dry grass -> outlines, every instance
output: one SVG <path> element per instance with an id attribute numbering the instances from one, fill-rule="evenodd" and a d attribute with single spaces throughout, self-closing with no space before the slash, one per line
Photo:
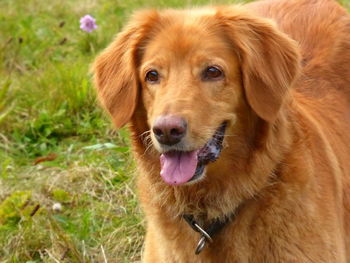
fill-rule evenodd
<path id="1" fill-rule="evenodd" d="M 23 262 L 35 259 L 45 262 L 136 262 L 140 260 L 140 253 L 143 241 L 143 228 L 139 210 L 136 204 L 136 197 L 133 187 L 134 176 L 130 175 L 127 179 L 116 185 L 115 179 L 119 174 L 108 168 L 82 165 L 81 161 L 71 162 L 70 167 L 65 169 L 54 167 L 34 166 L 22 173 L 17 175 L 16 180 L 29 183 L 26 188 L 31 192 L 31 196 L 24 205 L 17 207 L 20 218 L 19 223 L 8 227 L 16 229 L 3 229 L 0 254 L 5 257 L 3 262 Z M 1 187 L 1 200 L 15 192 L 23 192 L 23 184 Z M 62 206 L 62 211 L 53 211 L 53 204 L 59 202 Z M 132 163 L 128 163 L 124 167 L 131 172 Z M 37 205 L 41 208 L 34 214 Z M 26 208 L 31 208 L 26 213 Z M 6 259 L 6 255 L 12 255 Z"/>

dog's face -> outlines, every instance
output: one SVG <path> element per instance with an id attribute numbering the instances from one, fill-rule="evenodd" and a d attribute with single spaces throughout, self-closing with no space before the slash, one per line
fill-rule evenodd
<path id="1" fill-rule="evenodd" d="M 228 11 L 217 9 L 191 11 L 165 11 L 161 14 L 154 11 L 138 14 L 127 27 L 97 60 L 95 66 L 97 87 L 102 101 L 111 114 L 117 127 L 124 125 L 131 118 L 138 103 L 143 103 L 145 114 L 153 145 L 160 154 L 161 169 L 160 174 L 166 183 L 176 185 L 197 181 L 203 177 L 205 166 L 219 158 L 225 133 L 235 134 L 235 129 L 242 128 L 242 109 L 252 109 L 259 118 L 272 123 L 277 117 L 285 97 L 298 69 L 298 54 L 293 42 L 280 33 L 268 22 L 250 17 L 240 10 Z"/>
<path id="2" fill-rule="evenodd" d="M 169 24 L 162 26 L 152 39 L 150 39 L 144 49 L 144 53 L 140 65 L 139 78 L 142 84 L 142 97 L 147 113 L 147 121 L 150 128 L 153 145 L 161 154 L 162 169 L 161 174 L 165 181 L 171 184 L 179 184 L 200 179 L 204 173 L 204 166 L 210 161 L 214 161 L 220 152 L 223 137 L 217 138 L 223 134 L 225 129 L 224 125 L 234 125 L 236 108 L 242 98 L 240 72 L 238 61 L 234 50 L 215 24 L 208 24 L 209 21 L 195 17 L 187 16 L 185 21 L 175 19 Z M 196 23 L 202 23 L 207 26 L 200 27 L 192 26 Z"/>

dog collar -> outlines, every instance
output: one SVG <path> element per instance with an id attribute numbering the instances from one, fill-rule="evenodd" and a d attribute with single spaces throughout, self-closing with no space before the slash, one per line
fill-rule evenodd
<path id="1" fill-rule="evenodd" d="M 197 255 L 204 249 L 207 242 L 213 243 L 213 236 L 220 232 L 228 222 L 234 219 L 235 215 L 229 216 L 231 217 L 226 217 L 225 221 L 216 220 L 212 223 L 204 230 L 204 228 L 199 225 L 192 215 L 185 214 L 181 217 L 187 222 L 190 227 L 201 235 L 199 241 L 195 250 L 195 254 Z"/>

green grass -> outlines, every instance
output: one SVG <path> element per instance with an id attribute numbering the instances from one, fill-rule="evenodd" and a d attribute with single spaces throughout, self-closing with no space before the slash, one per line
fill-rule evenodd
<path id="1" fill-rule="evenodd" d="M 137 201 L 134 184 L 135 170 L 129 149 L 127 130 L 114 131 L 108 119 L 98 106 L 89 71 L 90 65 L 96 55 L 113 39 L 133 10 L 148 7 L 180 7 L 207 4 L 208 0 L 150 0 L 115 1 L 105 0 L 71 0 L 55 1 L 33 0 L 0 0 L 0 215 L 0 262 L 27 262 L 138 262 L 142 251 L 144 231 L 144 220 Z M 88 13 L 96 18 L 99 29 L 89 34 L 79 29 L 79 18 Z M 53 210 L 54 203 L 61 203 L 62 210 Z M 226 3 L 231 1 L 222 0 L 215 3 Z"/>
<path id="2" fill-rule="evenodd" d="M 144 220 L 138 205 L 134 186 L 135 168 L 129 149 L 127 130 L 114 131 L 108 119 L 98 106 L 89 71 L 90 65 L 97 53 L 111 41 L 133 10 L 148 7 L 182 7 L 207 4 L 209 0 L 136 0 L 128 1 L 114 0 L 69 0 L 55 1 L 33 0 L 0 0 L 0 7 L 0 262 L 36 263 L 41 262 L 139 262 L 142 249 L 144 232 Z M 89 34 L 79 29 L 79 18 L 86 14 L 91 14 L 96 18 L 99 29 Z M 62 204 L 62 210 L 53 210 L 54 203 Z M 233 3 L 229 0 L 218 0 L 211 3 Z M 349 0 L 343 0 L 344 5 L 349 6 Z"/>

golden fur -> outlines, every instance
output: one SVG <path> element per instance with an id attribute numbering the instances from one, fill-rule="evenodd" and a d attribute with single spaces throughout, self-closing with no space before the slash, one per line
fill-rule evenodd
<path id="1" fill-rule="evenodd" d="M 243 6 L 216 7 L 194 10 L 141 11 L 135 14 L 129 23 L 105 51 L 98 56 L 94 65 L 96 85 L 100 100 L 111 116 L 117 128 L 129 122 L 134 153 L 139 168 L 138 191 L 147 221 L 147 231 L 143 262 L 204 262 L 267 263 L 294 262 L 335 263 L 350 262 L 350 20 L 348 13 L 333 0 L 273 0 L 257 2 Z M 159 153 L 161 149 L 150 131 L 153 122 L 158 115 L 171 113 L 184 117 L 189 124 L 186 140 L 189 151 L 206 144 L 222 121 L 228 121 L 223 151 L 217 161 L 208 165 L 205 178 L 195 183 L 176 186 L 166 185 L 160 177 Z M 236 218 L 227 224 L 210 245 L 197 257 L 193 253 L 199 237 L 181 218 L 181 214 L 191 214 L 203 224 L 219 219 L 235 212 Z M 209 63 L 221 65 L 226 75 L 222 81 L 204 82 L 197 77 L 202 68 Z M 145 71 L 154 66 L 160 69 L 162 80 L 156 87 L 145 82 Z"/>

